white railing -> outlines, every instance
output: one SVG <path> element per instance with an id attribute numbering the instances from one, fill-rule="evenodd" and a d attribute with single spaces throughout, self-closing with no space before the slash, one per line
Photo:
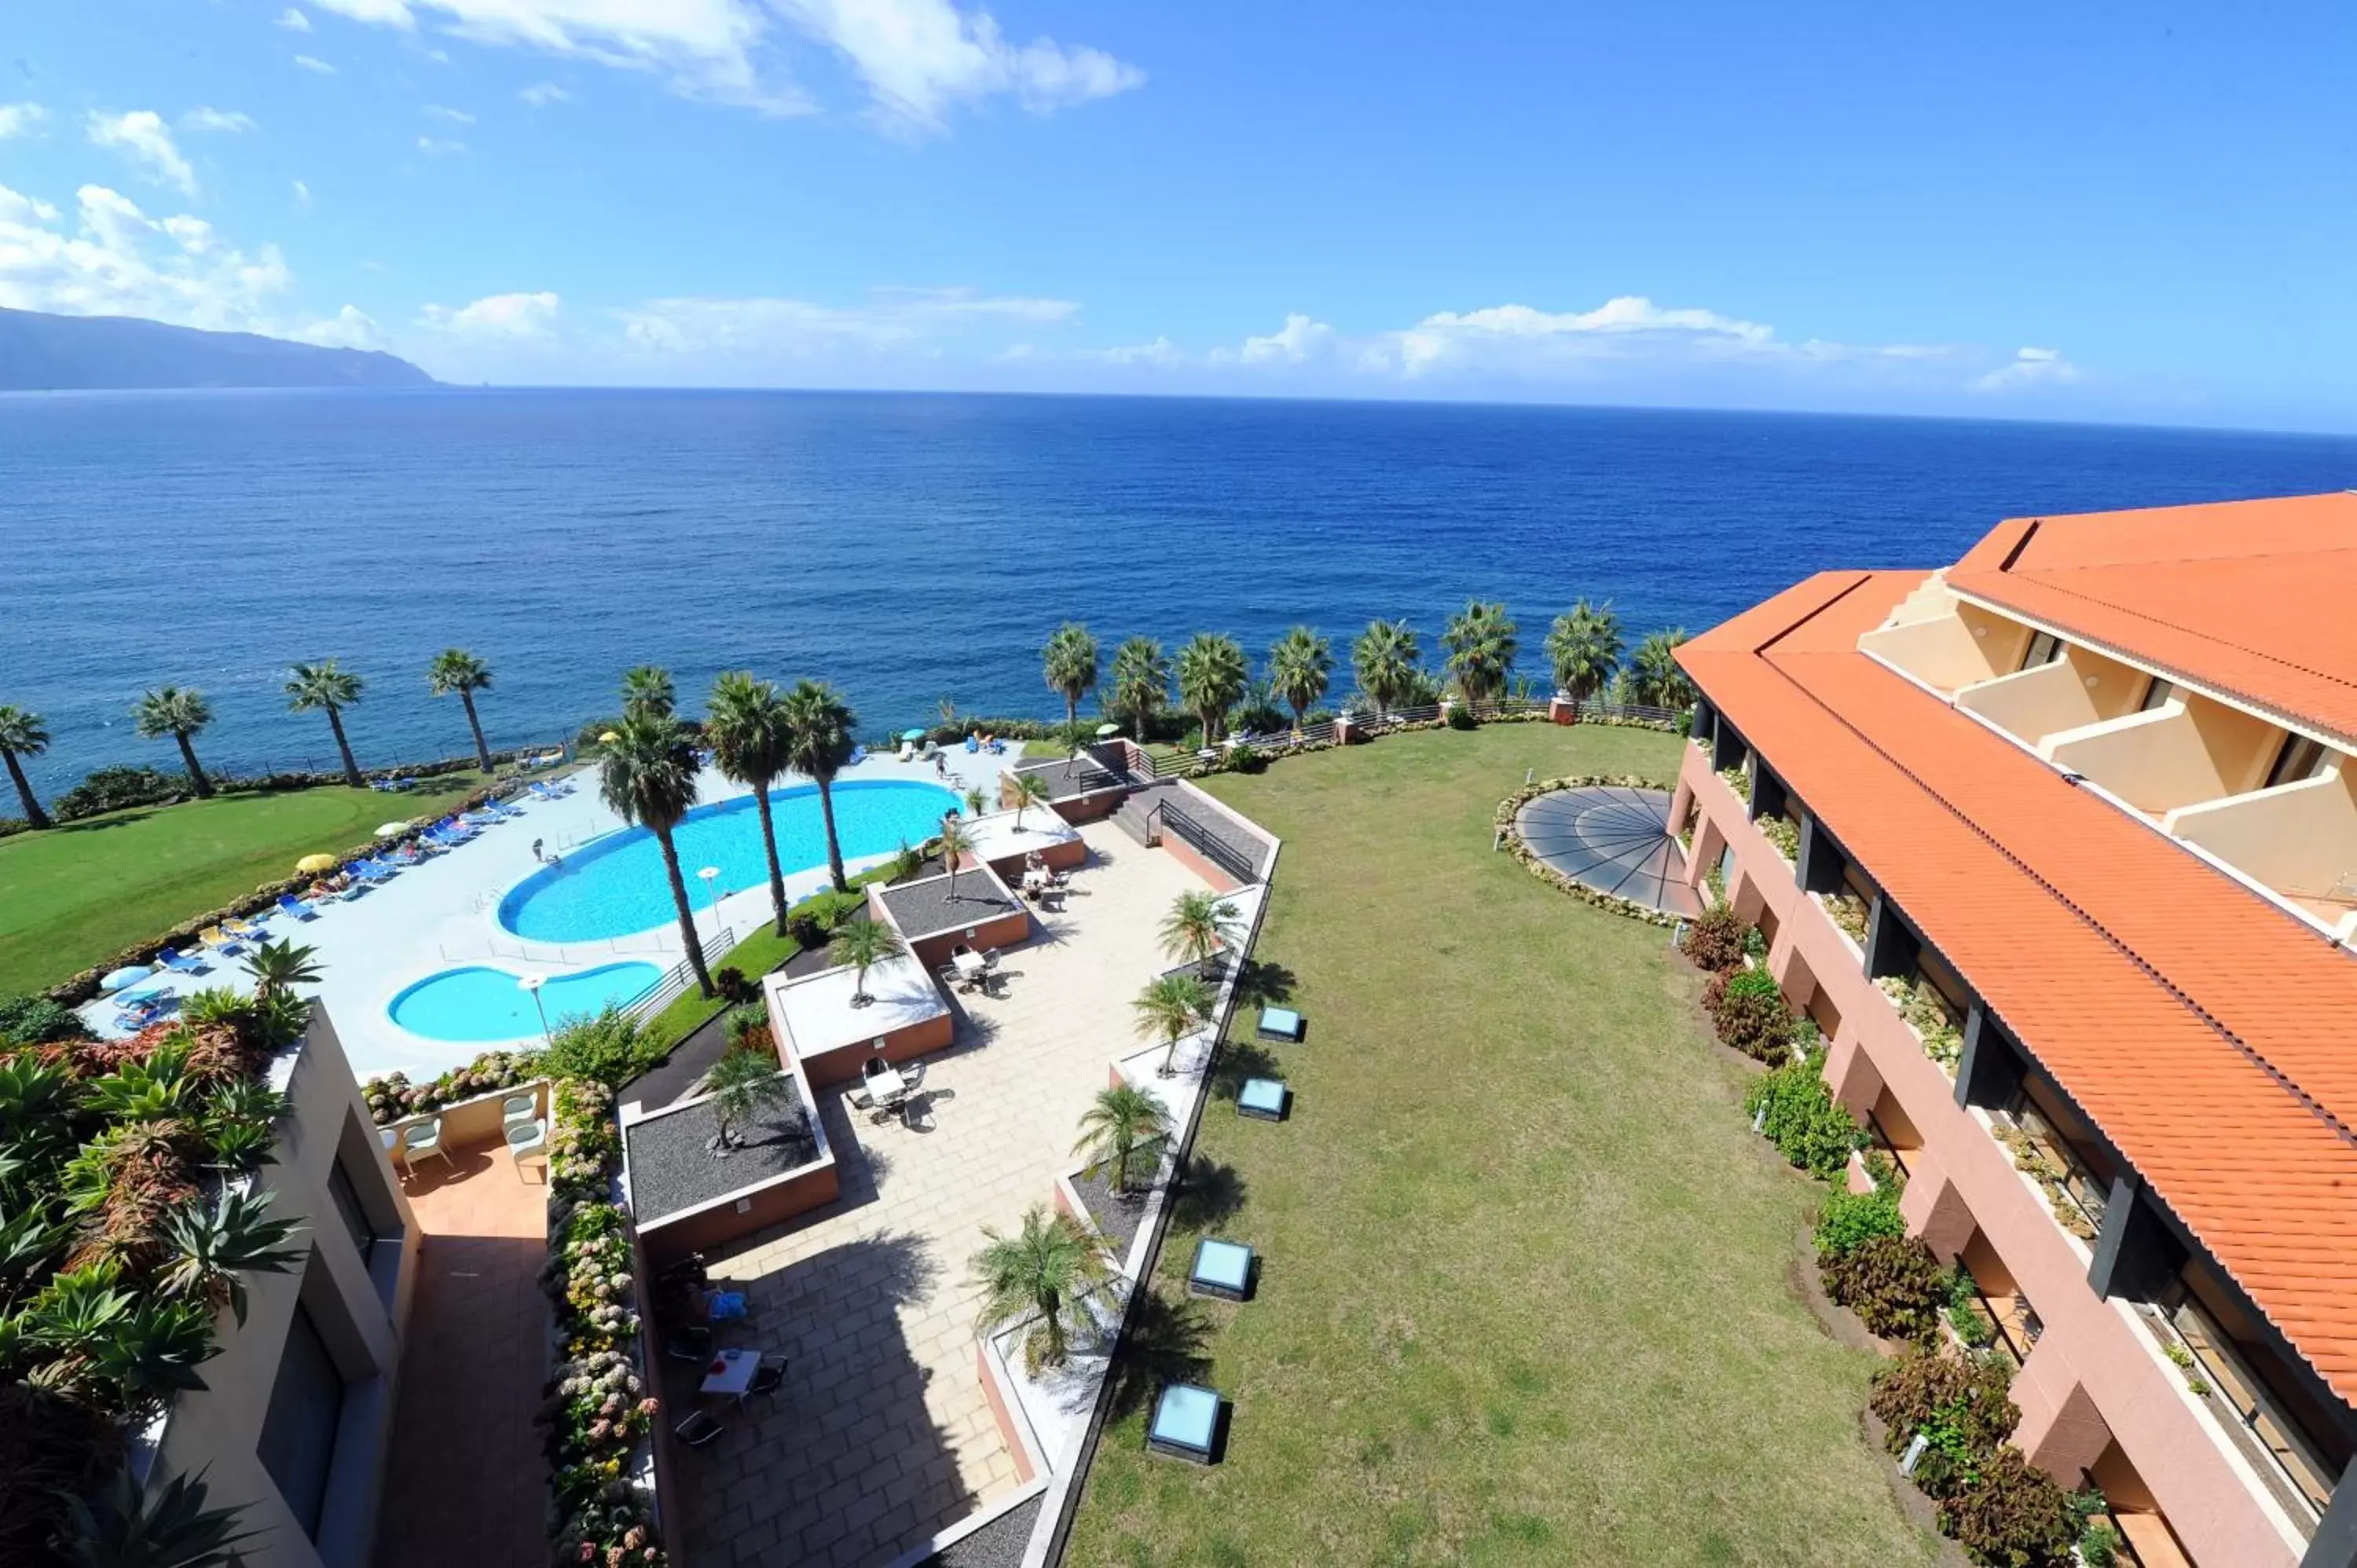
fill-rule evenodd
<path id="1" fill-rule="evenodd" d="M 650 1020 L 680 997 L 696 982 L 692 964 L 683 960 L 622 1006 L 624 1012 L 642 1021 Z M 706 949 L 708 967 L 711 953 L 717 952 L 724 957 L 737 946 L 733 929 L 722 928 Z"/>

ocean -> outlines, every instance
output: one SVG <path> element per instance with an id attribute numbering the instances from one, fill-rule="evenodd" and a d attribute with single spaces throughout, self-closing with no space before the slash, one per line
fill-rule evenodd
<path id="1" fill-rule="evenodd" d="M 1501 597 L 1521 620 L 1524 673 L 1543 677 L 1545 625 L 1579 594 L 1615 602 L 1630 641 L 1666 625 L 1699 630 L 1819 568 L 1942 564 L 2003 516 L 2309 492 L 2357 486 L 2357 439 L 2150 428 L 1523 406 L 947 395 L 441 389 L 425 391 L 0 395 L 0 699 L 45 714 L 54 744 L 28 770 L 47 792 L 106 762 L 178 765 L 170 743 L 139 741 L 127 712 L 143 689 L 166 682 L 203 688 L 217 714 L 199 754 L 223 769 L 330 766 L 334 749 L 322 716 L 286 713 L 279 689 L 290 662 L 336 657 L 369 682 L 347 725 L 364 767 L 467 751 L 457 703 L 428 696 L 424 667 L 446 645 L 472 649 L 496 673 L 479 708 L 495 746 L 555 739 L 615 707 L 619 672 L 640 661 L 672 668 L 689 712 L 720 669 L 835 682 L 872 735 L 930 721 L 943 696 L 970 714 L 1061 716 L 1039 671 L 1039 646 L 1067 618 L 1088 623 L 1106 654 L 1125 636 L 1232 632 L 1255 656 L 1296 621 L 1345 641 L 1372 617 L 1405 617 L 1430 639 L 1468 596 Z"/>

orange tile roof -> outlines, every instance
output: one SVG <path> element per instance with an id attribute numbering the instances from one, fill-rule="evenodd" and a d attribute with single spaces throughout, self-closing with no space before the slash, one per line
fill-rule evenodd
<path id="1" fill-rule="evenodd" d="M 2311 929 L 2013 744 L 1857 651 L 1856 640 L 1921 580 L 1919 573 L 1822 574 L 1684 645 L 1679 658 L 1705 694 L 1919 928 L 2335 1391 L 2357 1405 L 2357 1057 L 2339 1038 L 2338 1021 L 2357 1015 L 2357 962 Z"/>
<path id="2" fill-rule="evenodd" d="M 2357 492 L 2010 521 L 1992 531 L 1947 574 L 1952 587 L 2308 726 L 2357 745 L 2357 615 L 2352 615 L 2348 589 L 2357 582 Z"/>

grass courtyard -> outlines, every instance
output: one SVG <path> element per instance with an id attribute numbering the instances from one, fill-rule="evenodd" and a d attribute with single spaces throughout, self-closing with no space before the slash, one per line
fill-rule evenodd
<path id="1" fill-rule="evenodd" d="M 1695 1002 L 1701 985 L 1652 928 L 1609 916 L 1556 892 L 1490 847 L 1494 807 L 1525 775 L 1632 772 L 1673 778 L 1680 743 L 1643 730 L 1515 725 L 1398 736 L 1208 784 L 1286 840 L 1257 958 L 1287 972 L 1309 1039 L 1271 1049 L 1297 1098 L 1287 1123 L 1249 1122 L 1215 1099 L 1196 1144 L 1199 1159 L 1223 1169 L 1232 1211 L 1211 1228 L 1261 1252 L 1259 1294 L 1248 1304 L 1190 1303 L 1210 1382 L 1234 1402 L 1225 1462 L 1207 1469 L 1145 1455 L 1142 1411 L 1107 1429 L 1071 1538 L 1072 1568 L 1336 1564 L 1934 1563 L 1941 1543 L 1905 1517 L 1859 1426 L 1872 1356 L 1838 1346 L 1813 1319 L 1795 1282 L 1816 1188 L 1750 1136 L 1740 1105 L 1746 1072 L 1714 1046 Z M 1197 1236 L 1183 1208 L 1162 1256 L 1162 1292 L 1177 1299 Z"/>
<path id="2" fill-rule="evenodd" d="M 338 854 L 369 841 L 375 827 L 391 820 L 435 814 L 455 805 L 483 780 L 469 772 L 430 781 L 401 795 L 332 787 L 271 794 L 221 795 L 207 800 L 126 811 L 0 840 L 0 994 L 41 990 L 195 915 L 219 907 L 266 882 L 293 875 L 296 860 L 315 853 Z"/>

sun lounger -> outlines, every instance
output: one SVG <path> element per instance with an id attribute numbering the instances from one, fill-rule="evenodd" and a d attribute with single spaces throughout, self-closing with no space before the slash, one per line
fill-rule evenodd
<path id="1" fill-rule="evenodd" d="M 207 968 L 193 957 L 176 949 L 166 949 L 156 954 L 156 962 L 166 969 L 183 973 L 207 973 Z"/>
<path id="2" fill-rule="evenodd" d="M 313 906 L 290 895 L 280 895 L 275 906 L 280 911 L 289 914 L 300 920 L 309 920 L 316 918 Z"/>
<path id="3" fill-rule="evenodd" d="M 234 956 L 245 950 L 245 944 L 216 925 L 206 929 L 199 934 L 199 940 L 208 950 L 227 956 Z"/>
<path id="4" fill-rule="evenodd" d="M 903 741 L 897 755 L 897 760 L 906 764 L 915 759 L 916 750 L 914 743 Z"/>
<path id="5" fill-rule="evenodd" d="M 267 940 L 268 933 L 259 922 L 266 916 L 258 915 L 250 919 L 229 918 L 221 922 L 221 929 L 242 940 L 250 941 Z"/>
<path id="6" fill-rule="evenodd" d="M 866 747 L 863 744 L 855 746 L 854 751 L 849 757 L 846 766 L 856 766 L 866 760 L 869 755 Z"/>

